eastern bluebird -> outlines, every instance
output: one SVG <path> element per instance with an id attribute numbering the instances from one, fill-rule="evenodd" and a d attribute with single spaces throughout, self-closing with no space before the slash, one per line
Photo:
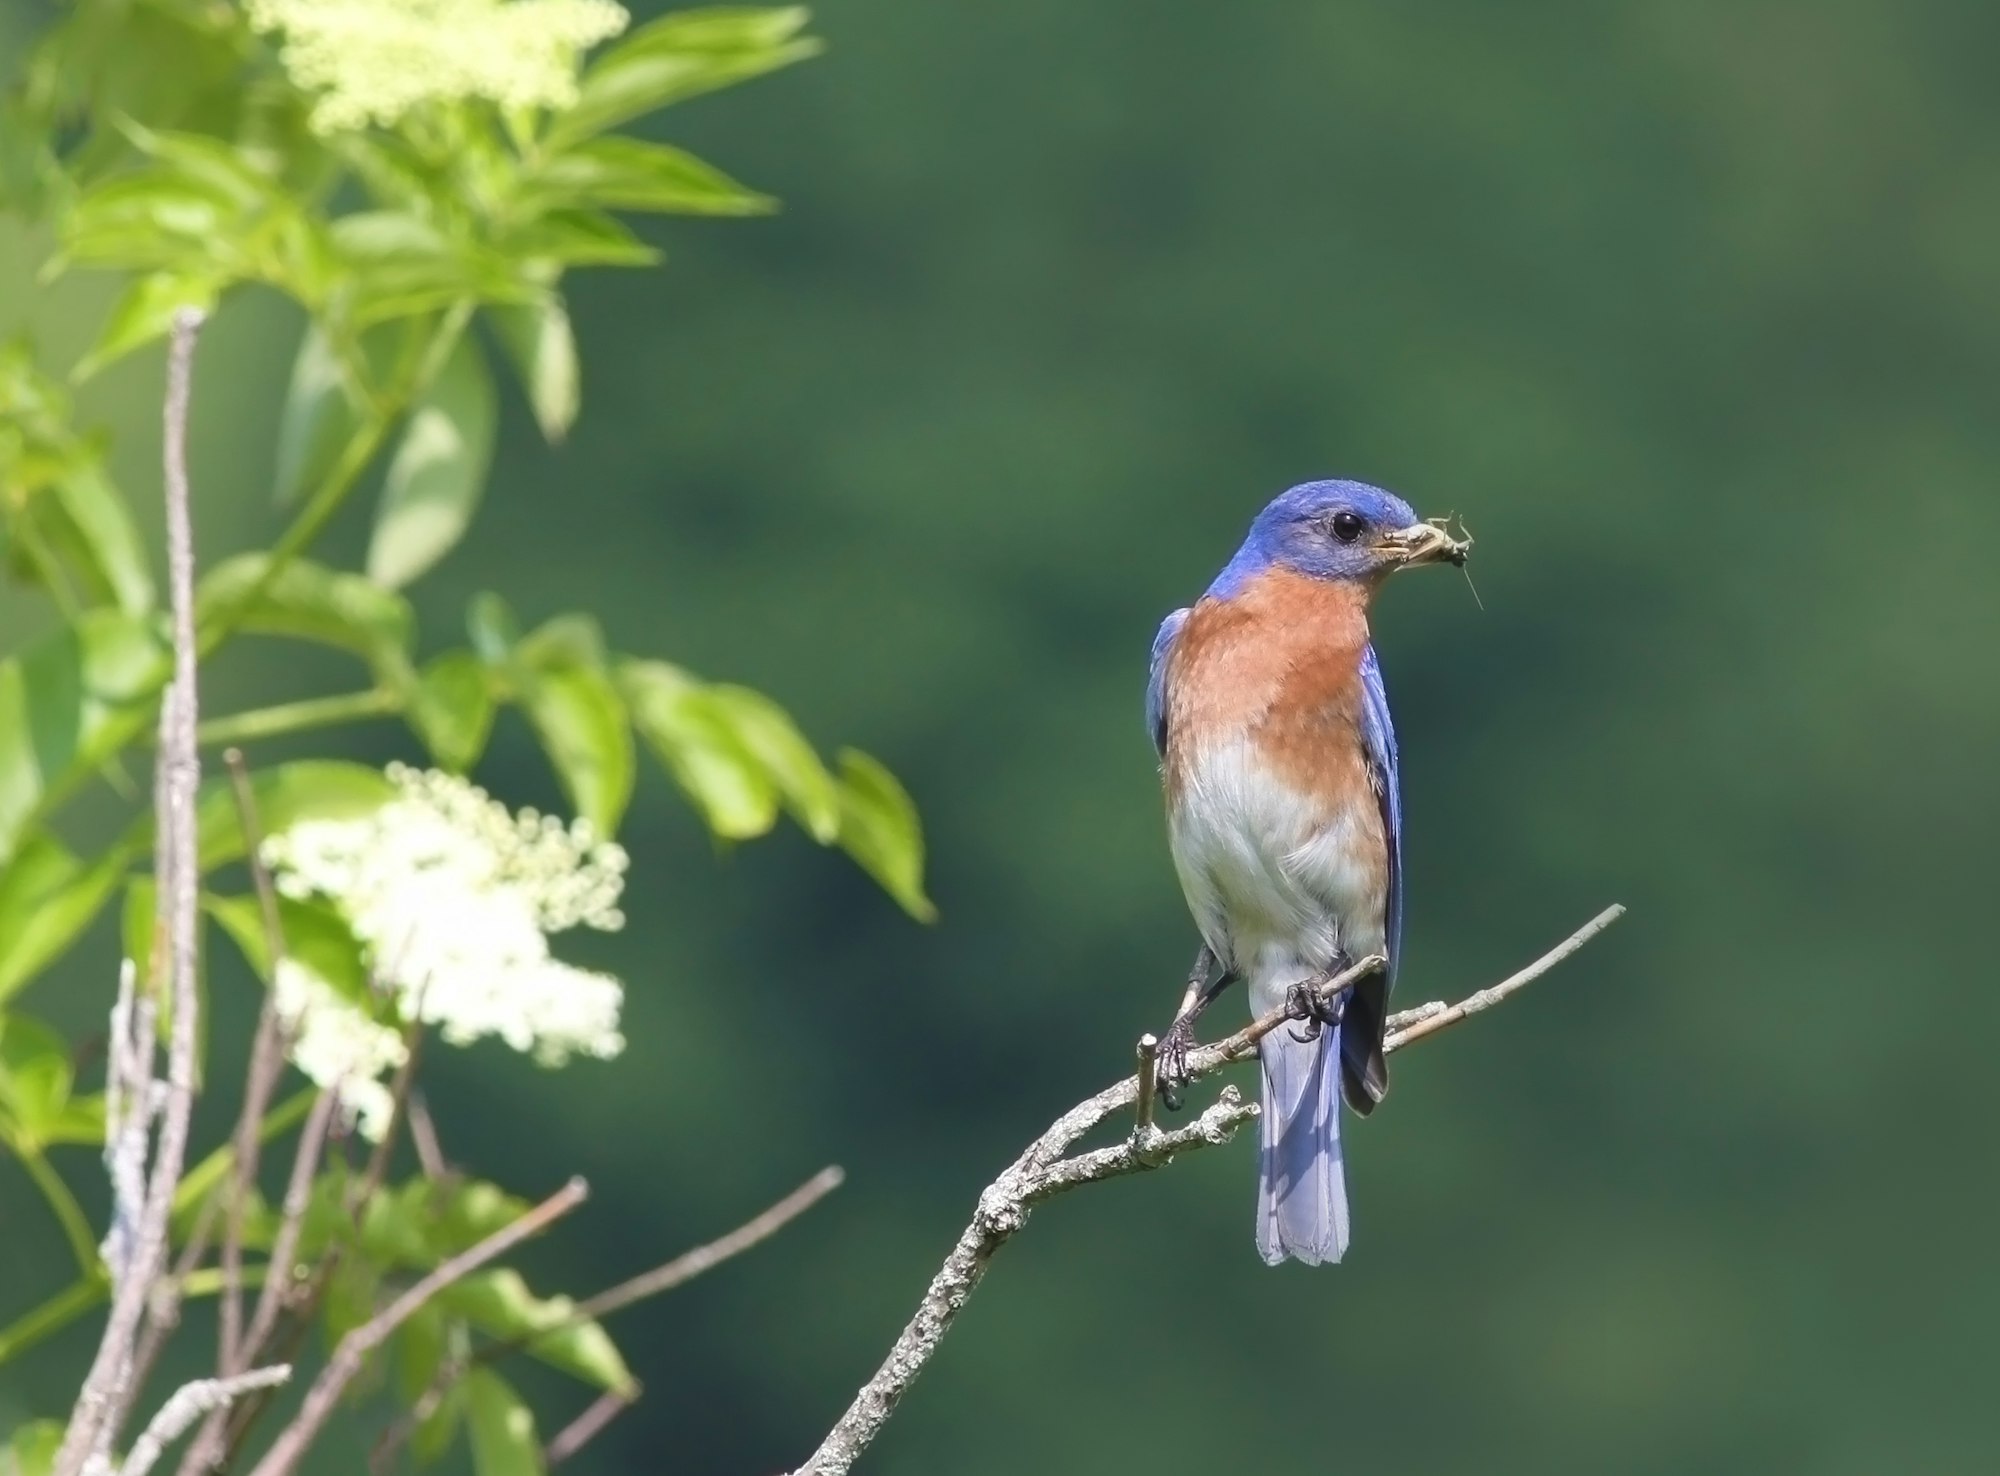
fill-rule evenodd
<path id="1" fill-rule="evenodd" d="M 1466 547 L 1384 490 L 1351 481 L 1318 481 L 1290 488 L 1256 516 L 1245 541 L 1198 603 L 1166 617 L 1152 647 L 1146 718 L 1161 760 L 1172 855 L 1185 896 L 1205 944 L 1162 1057 L 1169 1085 L 1190 1041 L 1192 1021 L 1223 986 L 1241 977 L 1257 1014 L 1304 999 L 1299 990 L 1373 953 L 1387 955 L 1391 967 L 1354 985 L 1321 1021 L 1265 1035 L 1259 1047 L 1263 1078 L 1257 1242 L 1265 1261 L 1338 1262 L 1348 1244 L 1349 1224 L 1339 1135 L 1340 1099 L 1365 1116 L 1388 1089 L 1383 1039 L 1402 917 L 1397 747 L 1367 620 L 1370 599 L 1391 572 L 1418 564 L 1465 561 Z"/>

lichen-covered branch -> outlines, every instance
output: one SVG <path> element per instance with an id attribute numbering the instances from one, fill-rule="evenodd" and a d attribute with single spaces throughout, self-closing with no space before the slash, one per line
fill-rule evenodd
<path id="1" fill-rule="evenodd" d="M 1023 1228 L 1035 1205 L 1085 1184 L 1161 1167 L 1181 1153 L 1228 1141 L 1259 1110 L 1230 1086 L 1188 1126 L 1166 1132 L 1152 1122 L 1154 1052 L 1141 1040 L 1138 1071 L 1064 1113 L 981 1194 L 974 1215 L 929 1286 L 884 1363 L 795 1476 L 844 1476 L 886 1423 L 983 1278 L 996 1251 Z M 1423 1039 L 1507 998 L 1577 951 L 1624 913 L 1615 904 L 1534 962 L 1503 981 L 1451 1005 L 1435 1001 L 1391 1017 L 1385 1050 L 1393 1051 Z M 1199 1080 L 1255 1055 L 1258 1040 L 1294 1017 L 1281 1007 L 1220 1043 L 1189 1053 L 1188 1081 Z M 1089 1131 L 1128 1108 L 1139 1108 L 1133 1130 L 1122 1143 L 1070 1155 L 1070 1148 Z M 1327 982 L 1319 991 L 1326 1003 L 1382 962 L 1371 957 Z"/>

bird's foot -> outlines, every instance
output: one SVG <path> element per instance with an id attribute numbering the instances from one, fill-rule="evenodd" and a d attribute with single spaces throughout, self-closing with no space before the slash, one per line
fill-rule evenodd
<path id="1" fill-rule="evenodd" d="M 1305 1043 L 1318 1040 L 1325 1028 L 1338 1025 L 1342 1018 L 1346 996 L 1345 990 L 1330 1000 L 1320 993 L 1333 976 L 1332 971 L 1293 985 L 1287 996 L 1287 1017 L 1303 1023 L 1303 1028 L 1289 1031 L 1293 1039 Z"/>
<path id="2" fill-rule="evenodd" d="M 1168 1111 L 1179 1111 L 1184 1102 L 1182 1091 L 1190 1082 L 1188 1057 L 1195 1044 L 1192 1019 L 1184 1017 L 1176 1020 L 1161 1039 L 1156 1052 L 1155 1069 L 1158 1100 Z"/>

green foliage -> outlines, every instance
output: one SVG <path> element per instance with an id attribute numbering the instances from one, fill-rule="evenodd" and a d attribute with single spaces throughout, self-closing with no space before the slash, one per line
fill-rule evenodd
<path id="1" fill-rule="evenodd" d="M 17 339 L 0 345 L 0 505 L 6 565 L 13 576 L 44 587 L 67 608 L 109 602 L 130 615 L 150 609 L 155 593 L 139 538 L 123 500 L 103 470 L 104 447 L 97 439 L 79 434 L 71 426 L 72 405 L 68 393 L 35 365 L 27 342 Z"/>
<path id="2" fill-rule="evenodd" d="M 575 1304 L 569 1297 L 537 1297 L 517 1271 L 500 1267 L 465 1278 L 441 1295 L 440 1305 L 490 1337 L 511 1343 L 519 1342 L 530 1355 L 603 1390 L 636 1392 L 636 1383 L 613 1343 L 596 1322 L 575 1320 Z"/>
<path id="3" fill-rule="evenodd" d="M 514 1388 L 490 1369 L 476 1369 L 465 1379 L 466 1421 L 470 1430 L 474 1468 L 479 1476 L 537 1476 L 545 1470 L 540 1441 L 531 1411 Z"/>
<path id="4" fill-rule="evenodd" d="M 74 1072 L 67 1043 L 52 1029 L 21 1014 L 10 1014 L 0 1021 L 0 1137 L 14 1152 L 26 1155 L 56 1144 L 97 1144 L 103 1140 L 104 1118 L 102 1097 L 79 1098 L 73 1095 Z"/>
<path id="5" fill-rule="evenodd" d="M 0 874 L 0 1003 L 16 992 L 52 961 L 61 956 L 98 915 L 123 878 L 129 855 L 118 847 L 87 864 L 45 829 L 37 828 L 24 838 L 12 862 Z"/>
<path id="6" fill-rule="evenodd" d="M 384 587 L 396 589 L 413 581 L 449 552 L 469 527 L 483 491 L 497 428 L 493 380 L 475 338 L 461 333 L 435 379 L 413 409 L 387 473 L 367 559 L 368 576 Z"/>
<path id="7" fill-rule="evenodd" d="M 81 0 L 28 52 L 0 103 L 0 203 L 29 217 L 52 248 L 40 276 L 113 272 L 119 285 L 100 329 L 65 377 L 48 371 L 25 340 L 0 346 L 0 555 L 8 575 L 48 595 L 56 628 L 0 657 L 0 1007 L 59 962 L 123 890 L 121 944 L 169 1028 L 158 979 L 152 814 L 133 815 L 110 842 L 79 852 L 56 831 L 61 805 L 155 729 L 170 663 L 152 564 L 126 497 L 107 475 L 105 437 L 77 425 L 70 386 L 107 372 L 166 337 L 183 308 L 222 314 L 250 286 L 287 298 L 304 320 L 269 464 L 281 533 L 201 572 L 196 616 L 203 659 L 241 635 L 319 646 L 356 659 L 368 687 L 208 720 L 202 739 L 246 745 L 361 717 L 400 717 L 440 768 L 473 771 L 499 715 L 513 708 L 536 735 L 572 808 L 602 837 L 614 836 L 635 792 L 640 744 L 655 755 L 718 839 L 757 837 L 787 813 L 819 844 L 842 846 L 912 914 L 928 916 L 915 811 L 886 771 L 850 752 L 831 770 L 781 706 L 757 692 L 611 652 L 594 617 L 564 613 L 525 633 L 497 595 L 472 602 L 464 647 L 426 646 L 406 591 L 453 553 L 480 513 L 502 414 L 490 354 L 507 363 L 545 439 L 561 442 L 582 410 L 581 351 L 564 302 L 565 274 L 580 266 L 649 266 L 660 257 L 626 215 L 755 216 L 776 202 L 680 147 L 614 131 L 667 105 L 779 69 L 816 52 L 799 8 L 686 10 L 642 28 L 583 65 L 572 105 L 532 107 L 478 97 L 435 96 L 349 127 L 240 7 L 201 0 Z M 406 1405 L 483 1347 L 414 1430 L 417 1457 L 435 1461 L 464 1434 L 476 1469 L 497 1476 L 543 1469 L 533 1414 L 493 1364 L 508 1346 L 598 1390 L 637 1390 L 606 1331 L 504 1267 L 465 1278 L 404 1328 L 370 1379 Z M 364 1192 L 357 1169 L 335 1152 L 313 1184 L 301 1225 L 301 1265 L 321 1267 L 305 1304 L 326 1343 L 363 1322 L 409 1280 L 519 1218 L 528 1204 L 485 1181 L 417 1179 Z M 0 1359 L 33 1345 L 99 1302 L 107 1285 L 89 1225 L 44 1150 L 102 1141 L 103 1098 L 77 1094 L 71 1050 L 47 1025 L 0 1008 L 0 1138 L 28 1169 L 69 1239 L 81 1280 L 0 1332 Z M 250 843 L 234 784 L 214 771 L 196 799 L 202 913 L 270 988 L 279 979 L 263 904 L 224 869 L 243 863 Z M 370 813 L 395 791 L 378 769 L 310 757 L 251 766 L 250 796 L 262 832 Z M 348 922 L 329 904 L 286 896 L 276 902 L 284 954 L 377 1021 L 399 1025 Z M 375 473 L 381 484 L 363 569 L 313 559 L 319 534 Z M 175 1198 L 175 1233 L 187 1237 L 228 1179 L 226 1145 L 192 1168 Z M 282 1211 L 253 1195 L 244 1212 L 245 1249 L 269 1253 Z M 45 1426 L 15 1433 L 11 1465 L 39 1472 L 53 1448 Z M 284 1101 L 258 1127 L 267 1140 L 292 1130 L 311 1094 Z M 201 1070 L 209 1072 L 204 948 Z"/>
<path id="8" fill-rule="evenodd" d="M 0 1476 L 50 1476 L 61 1440 L 64 1425 L 54 1420 L 36 1420 L 21 1425 L 13 1432 L 6 1450 L 0 1453 Z"/>
<path id="9" fill-rule="evenodd" d="M 168 649 L 153 622 L 109 608 L 83 612 L 73 624 L 49 634 L 0 663 L 0 864 L 12 859 L 25 832 L 149 726 L 154 716 L 154 702 L 168 672 Z"/>

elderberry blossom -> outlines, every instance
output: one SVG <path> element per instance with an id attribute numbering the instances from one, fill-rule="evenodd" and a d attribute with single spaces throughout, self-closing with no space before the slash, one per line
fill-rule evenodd
<path id="1" fill-rule="evenodd" d="M 348 922 L 391 1017 L 433 1025 L 444 1040 L 460 1046 L 490 1035 L 546 1065 L 560 1065 L 576 1054 L 608 1058 L 621 1052 L 622 985 L 608 974 L 575 967 L 552 956 L 548 936 L 581 926 L 609 932 L 623 926 L 619 902 L 627 860 L 621 847 L 597 840 L 588 823 L 510 810 L 462 778 L 393 764 L 387 772 L 397 794 L 370 814 L 348 819 L 302 821 L 266 839 L 261 853 L 283 895 L 326 902 Z M 400 1060 L 401 1038 L 321 982 L 320 991 L 293 990 L 300 1001 L 294 1060 L 315 1079 L 365 1097 L 360 1079 L 376 1080 Z M 396 1040 L 393 1053 L 374 1030 Z"/>
<path id="2" fill-rule="evenodd" d="M 246 8 L 254 30 L 281 34 L 280 63 L 297 86 L 317 95 L 310 121 L 315 132 L 325 134 L 394 123 L 426 102 L 483 98 L 509 108 L 567 108 L 577 100 L 577 60 L 584 50 L 625 30 L 630 14 L 610 0 L 248 0 Z"/>

